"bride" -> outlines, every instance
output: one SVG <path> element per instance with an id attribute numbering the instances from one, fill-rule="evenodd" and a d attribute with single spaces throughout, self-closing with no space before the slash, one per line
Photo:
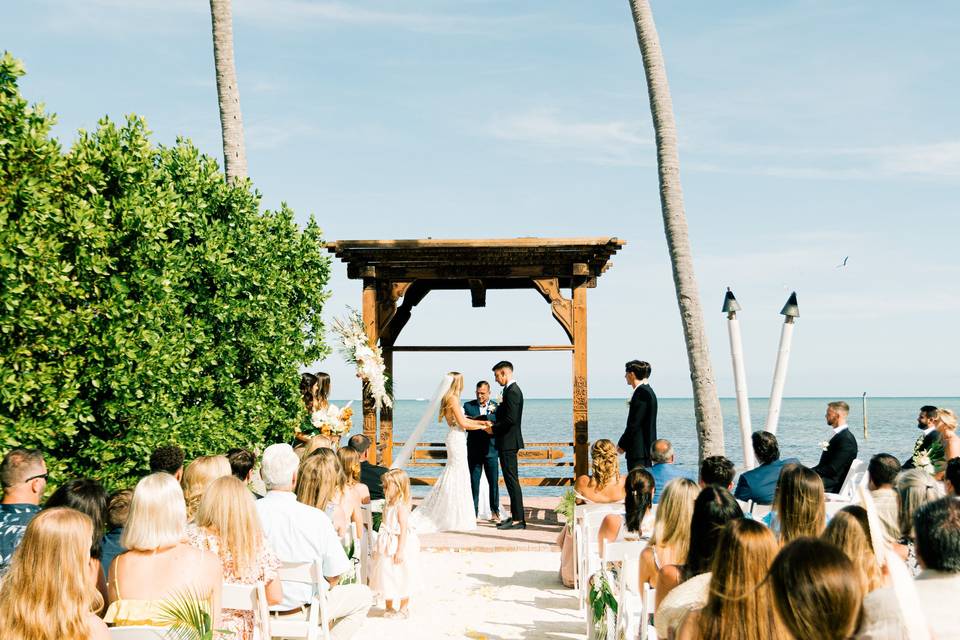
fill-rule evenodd
<path id="1" fill-rule="evenodd" d="M 435 531 L 465 531 L 476 529 L 476 516 L 474 510 L 470 475 L 467 458 L 466 431 L 489 428 L 491 422 L 466 418 L 459 398 L 463 388 L 463 375 L 457 372 L 450 372 L 446 377 L 440 391 L 438 423 L 445 421 L 449 428 L 445 441 L 447 460 L 445 467 L 433 487 L 420 505 L 411 515 L 410 524 L 419 533 L 427 533 Z M 399 455 L 394 467 L 403 466 L 409 456 L 408 445 Z M 419 427 L 407 443 L 415 443 L 423 428 Z"/>

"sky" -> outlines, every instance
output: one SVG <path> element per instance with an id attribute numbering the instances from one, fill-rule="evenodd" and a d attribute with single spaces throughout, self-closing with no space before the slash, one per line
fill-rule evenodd
<path id="1" fill-rule="evenodd" d="M 627 2 L 433 0 L 329 2 L 302 0 L 234 0 L 234 41 L 250 175 L 267 209 L 288 202 L 302 222 L 315 215 L 327 239 L 615 236 L 628 242 L 588 296 L 589 382 L 592 397 L 626 396 L 622 364 L 633 357 L 652 362 L 652 384 L 661 396 L 691 396 L 687 361 L 660 211 L 654 142 L 642 63 Z M 787 396 L 960 396 L 958 317 L 960 310 L 960 85 L 954 81 L 960 58 L 960 4 L 947 0 L 920 3 L 800 1 L 724 3 L 653 1 L 677 122 L 686 213 L 713 364 L 721 396 L 734 395 L 723 298 L 729 285 L 740 300 L 749 395 L 768 395 L 782 319 L 778 312 L 794 289 L 801 303 L 786 387 Z M 22 93 L 58 115 L 56 134 L 68 147 L 79 129 L 93 129 L 102 116 L 144 115 L 159 145 L 187 136 L 205 153 L 222 158 L 208 3 L 202 0 L 5 0 L 0 45 L 25 63 Z M 472 309 L 468 292 L 433 292 L 419 305 L 398 344 L 556 344 L 565 336 L 534 291 L 490 292 L 485 309 Z M 397 397 L 428 397 L 445 371 L 460 370 L 471 380 L 487 377 L 494 361 L 508 356 L 528 397 L 570 397 L 571 369 L 568 353 L 504 354 L 397 354 L 395 364 Z M 324 314 L 329 319 L 360 305 L 361 286 L 336 262 Z M 309 367 L 333 374 L 333 397 L 358 397 L 360 385 L 336 354 Z"/>

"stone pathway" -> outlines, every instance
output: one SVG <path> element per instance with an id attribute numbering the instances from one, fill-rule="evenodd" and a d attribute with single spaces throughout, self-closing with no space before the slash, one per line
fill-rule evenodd
<path id="1" fill-rule="evenodd" d="M 528 527 L 523 530 L 497 530 L 494 524 L 485 521 L 479 523 L 477 530 L 469 532 L 444 532 L 420 536 L 421 548 L 425 550 L 440 551 L 450 550 L 496 552 L 539 551 L 560 551 L 556 543 L 561 527 L 554 509 L 559 501 L 555 498 L 534 497 L 525 499 L 525 517 Z M 509 510 L 505 505 L 501 507 L 501 514 L 509 514 Z"/>

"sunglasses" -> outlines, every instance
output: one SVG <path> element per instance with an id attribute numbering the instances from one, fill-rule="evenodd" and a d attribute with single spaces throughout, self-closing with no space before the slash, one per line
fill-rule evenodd
<path id="1" fill-rule="evenodd" d="M 42 473 L 44 474 L 40 474 L 32 476 L 24 480 L 24 484 L 31 481 L 35 479 L 41 479 L 47 480 L 48 478 L 48 473 Z"/>

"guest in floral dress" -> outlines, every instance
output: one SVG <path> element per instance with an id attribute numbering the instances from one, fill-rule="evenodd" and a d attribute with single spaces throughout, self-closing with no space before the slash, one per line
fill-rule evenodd
<path id="1" fill-rule="evenodd" d="M 279 560 L 266 543 L 255 506 L 255 500 L 242 481 L 232 476 L 218 478 L 211 484 L 201 500 L 194 525 L 189 526 L 186 534 L 191 546 L 217 554 L 221 562 L 224 581 L 229 584 L 253 585 L 259 582 L 264 582 L 268 605 L 278 604 L 282 599 L 281 584 L 278 577 Z M 254 612 L 223 608 L 222 628 L 229 630 L 235 640 L 253 640 Z"/>
<path id="2" fill-rule="evenodd" d="M 409 618 L 408 608 L 420 546 L 418 538 L 409 526 L 410 506 L 410 480 L 402 469 L 392 469 L 382 476 L 386 503 L 384 509 L 382 522 L 375 545 L 370 581 L 370 588 L 385 599 L 385 617 Z M 400 610 L 394 610 L 391 605 L 396 600 Z"/>

